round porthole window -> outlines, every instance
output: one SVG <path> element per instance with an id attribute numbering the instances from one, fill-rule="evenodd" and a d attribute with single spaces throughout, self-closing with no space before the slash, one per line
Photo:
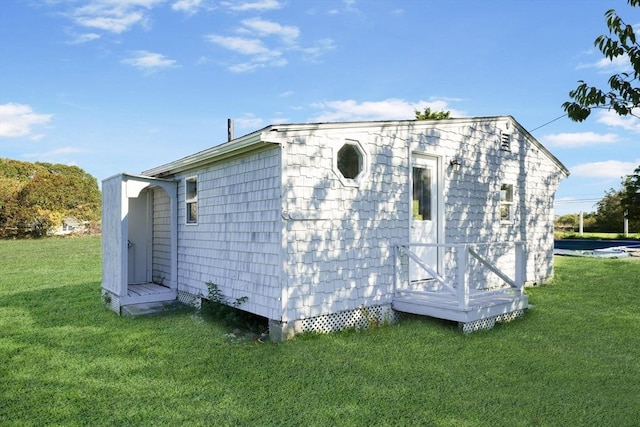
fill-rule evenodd
<path id="1" fill-rule="evenodd" d="M 339 150 L 337 154 L 337 167 L 344 178 L 351 179 L 356 179 L 362 170 L 363 164 L 363 154 L 357 145 L 351 144 L 344 144 Z"/>

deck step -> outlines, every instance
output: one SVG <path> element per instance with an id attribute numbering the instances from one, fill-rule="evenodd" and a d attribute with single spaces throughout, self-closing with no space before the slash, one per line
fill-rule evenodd
<path id="1" fill-rule="evenodd" d="M 490 297 L 478 297 L 470 299 L 469 305 L 465 308 L 460 308 L 455 297 L 442 295 L 438 298 L 414 295 L 407 295 L 403 296 L 396 296 L 393 300 L 393 308 L 398 311 L 427 316 L 465 323 L 471 322 L 487 318 L 504 315 L 528 308 L 528 299 L 526 295 L 518 296 L 514 295 L 510 296 L 506 295 L 494 295 Z"/>
<path id="2" fill-rule="evenodd" d="M 136 317 L 150 315 L 154 315 L 181 310 L 187 308 L 188 306 L 176 300 L 170 301 L 162 301 L 156 302 L 140 303 L 123 306 L 121 308 L 121 315 L 127 317 Z"/>

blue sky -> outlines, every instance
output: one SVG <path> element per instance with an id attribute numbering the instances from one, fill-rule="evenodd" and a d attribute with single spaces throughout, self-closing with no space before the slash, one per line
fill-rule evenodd
<path id="1" fill-rule="evenodd" d="M 640 31 L 640 15 L 623 0 L 486 0 L 482 1 L 322 0 L 1 0 L 0 5 L 0 157 L 78 165 L 100 180 L 120 172 L 136 173 L 226 141 L 226 118 L 234 118 L 236 137 L 274 123 L 413 119 L 415 109 L 450 110 L 453 117 L 512 115 L 567 166 L 573 174 L 561 184 L 556 196 L 556 213 L 590 211 L 608 188 L 619 188 L 620 178 L 640 165 L 640 118 L 621 118 L 605 110 L 596 111 L 585 123 L 575 123 L 563 116 L 562 104 L 580 79 L 602 87 L 613 72 L 624 71 L 624 62 L 605 61 L 593 45 L 594 38 L 606 32 L 604 13 L 611 7 Z"/>

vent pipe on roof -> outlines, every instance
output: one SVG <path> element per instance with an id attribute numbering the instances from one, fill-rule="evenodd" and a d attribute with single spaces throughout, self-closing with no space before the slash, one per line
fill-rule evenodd
<path id="1" fill-rule="evenodd" d="M 233 119 L 229 118 L 228 119 L 227 125 L 228 129 L 228 141 L 229 141 L 233 140 L 234 136 L 234 132 L 233 125 L 234 127 Z"/>

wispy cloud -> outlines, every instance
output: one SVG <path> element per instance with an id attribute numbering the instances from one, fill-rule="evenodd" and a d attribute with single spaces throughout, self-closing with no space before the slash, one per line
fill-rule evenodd
<path id="1" fill-rule="evenodd" d="M 301 53 L 304 60 L 315 60 L 329 50 L 334 48 L 332 40 L 328 39 L 319 40 L 315 45 L 308 47 L 302 47 L 299 43 L 300 31 L 298 27 L 286 25 L 260 18 L 243 19 L 239 27 L 234 30 L 235 35 L 210 34 L 205 36 L 205 40 L 229 50 L 244 56 L 245 59 L 240 61 L 232 59 L 228 69 L 234 72 L 244 72 L 266 67 L 280 67 L 288 64 L 288 57 L 284 54 Z"/>
<path id="2" fill-rule="evenodd" d="M 308 47 L 301 47 L 298 49 L 302 52 L 304 59 L 310 61 L 315 61 L 324 54 L 329 51 L 335 48 L 335 45 L 332 39 L 327 38 L 319 40 L 312 46 Z"/>
<path id="3" fill-rule="evenodd" d="M 53 116 L 52 114 L 38 114 L 34 112 L 31 106 L 25 104 L 9 103 L 4 104 L 0 104 L 0 137 L 5 137 L 10 138 L 15 137 L 30 136 L 32 132 L 32 128 L 36 126 L 43 125 L 49 122 Z M 37 139 L 41 138 L 43 135 L 31 135 Z"/>
<path id="4" fill-rule="evenodd" d="M 636 116 L 629 116 L 623 117 L 619 116 L 616 112 L 612 110 L 602 111 L 599 112 L 597 122 L 605 124 L 609 126 L 622 128 L 626 130 L 631 131 L 636 133 L 640 133 L 640 119 L 637 117 L 640 116 L 640 108 L 636 108 L 632 110 Z"/>
<path id="5" fill-rule="evenodd" d="M 202 0 L 179 0 L 174 2 L 171 6 L 172 10 L 184 13 L 188 15 L 192 15 L 198 12 L 198 11 L 202 6 Z"/>
<path id="6" fill-rule="evenodd" d="M 244 72 L 267 66 L 281 66 L 286 65 L 287 61 L 282 56 L 282 52 L 278 50 L 269 49 L 260 39 L 254 38 L 237 37 L 216 35 L 208 35 L 204 38 L 211 43 L 218 45 L 226 49 L 248 57 L 248 61 L 233 64 L 228 68 L 232 71 L 237 72 Z"/>
<path id="7" fill-rule="evenodd" d="M 235 127 L 239 129 L 254 130 L 259 128 L 263 126 L 264 120 L 252 114 L 248 113 L 241 117 L 234 120 Z"/>
<path id="8" fill-rule="evenodd" d="M 545 145 L 568 148 L 581 147 L 595 145 L 609 144 L 618 142 L 619 138 L 618 135 L 611 133 L 601 134 L 593 132 L 581 132 L 577 133 L 567 133 L 551 134 L 543 136 L 541 140 Z"/>
<path id="9" fill-rule="evenodd" d="M 372 101 L 358 102 L 354 100 L 342 100 L 321 102 L 313 104 L 312 107 L 322 111 L 315 116 L 310 120 L 321 122 L 346 121 L 373 120 L 407 120 L 414 119 L 416 110 L 423 111 L 427 106 L 434 111 L 450 111 L 452 117 L 464 117 L 465 113 L 457 110 L 451 109 L 446 101 L 439 100 L 411 102 L 400 99 L 391 98 L 381 101 Z"/>
<path id="10" fill-rule="evenodd" d="M 581 63 L 575 68 L 579 70 L 586 69 L 595 69 L 601 72 L 628 72 L 632 70 L 629 57 L 625 54 L 616 57 L 611 60 L 608 58 L 602 58 L 597 61 L 588 63 Z"/>
<path id="11" fill-rule="evenodd" d="M 300 34 L 299 28 L 292 26 L 284 26 L 278 23 L 257 18 L 243 20 L 242 23 L 246 29 L 262 37 L 275 35 L 281 38 L 285 43 L 294 43 Z"/>
<path id="12" fill-rule="evenodd" d="M 92 0 L 85 4 L 70 11 L 69 15 L 74 22 L 80 26 L 97 29 L 117 34 L 125 32 L 135 25 L 140 25 L 147 26 L 149 22 L 149 10 L 158 5 L 163 3 L 164 0 Z"/>
<path id="13" fill-rule="evenodd" d="M 610 160 L 606 161 L 585 163 L 574 166 L 570 168 L 571 176 L 584 177 L 608 179 L 618 179 L 623 176 L 631 174 L 640 162 L 640 157 L 634 161 L 626 161 Z"/>
<path id="14" fill-rule="evenodd" d="M 133 66 L 148 73 L 150 73 L 161 70 L 177 67 L 177 62 L 174 60 L 166 58 L 164 55 L 142 50 L 132 52 L 130 57 L 122 60 L 122 63 Z"/>
<path id="15" fill-rule="evenodd" d="M 260 0 L 256 1 L 245 1 L 235 2 L 227 1 L 221 2 L 221 5 L 231 10 L 236 11 L 244 12 L 251 11 L 249 12 L 272 10 L 278 9 L 282 7 L 282 3 L 277 0 Z"/>
<path id="16" fill-rule="evenodd" d="M 100 35 L 99 35 L 95 33 L 83 33 L 81 34 L 73 34 L 72 36 L 72 40 L 71 40 L 66 43 L 72 45 L 79 44 L 83 44 L 100 38 Z"/>

